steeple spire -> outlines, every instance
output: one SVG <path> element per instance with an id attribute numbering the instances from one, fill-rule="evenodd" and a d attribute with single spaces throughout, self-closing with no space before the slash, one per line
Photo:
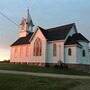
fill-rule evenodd
<path id="1" fill-rule="evenodd" d="M 21 23 L 20 24 L 21 28 L 20 33 L 20 37 L 22 37 L 21 33 L 24 33 L 24 31 L 26 35 L 23 36 L 25 36 L 30 32 L 34 31 L 33 30 L 33 27 L 34 25 L 31 18 L 29 11 L 29 8 L 27 8 L 26 14 L 23 18 Z"/>

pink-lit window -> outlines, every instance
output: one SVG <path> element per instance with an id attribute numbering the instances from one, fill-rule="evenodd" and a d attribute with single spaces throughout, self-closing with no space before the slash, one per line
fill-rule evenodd
<path id="1" fill-rule="evenodd" d="M 37 38 L 34 43 L 33 54 L 35 56 L 41 56 L 42 52 L 42 43 L 40 39 L 38 38 Z"/>
<path id="2" fill-rule="evenodd" d="M 53 56 L 56 56 L 57 54 L 57 48 L 56 44 L 53 44 Z"/>
<path id="3" fill-rule="evenodd" d="M 28 57 L 29 51 L 29 47 L 27 45 L 26 50 L 26 57 Z"/>
<path id="4" fill-rule="evenodd" d="M 17 57 L 17 52 L 18 54 L 17 50 L 17 47 L 15 47 L 15 51 L 14 56 Z"/>
<path id="5" fill-rule="evenodd" d="M 23 48 L 21 46 L 20 51 L 20 57 L 24 56 L 23 55 Z"/>

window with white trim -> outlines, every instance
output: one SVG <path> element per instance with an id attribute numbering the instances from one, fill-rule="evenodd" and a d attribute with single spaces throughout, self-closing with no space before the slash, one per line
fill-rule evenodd
<path id="1" fill-rule="evenodd" d="M 26 57 L 28 57 L 29 53 L 29 47 L 27 45 L 26 50 Z"/>
<path id="2" fill-rule="evenodd" d="M 70 47 L 68 50 L 68 55 L 71 56 L 72 55 L 72 51 Z"/>
<path id="3" fill-rule="evenodd" d="M 24 56 L 23 55 L 23 48 L 21 46 L 20 51 L 20 57 Z"/>
<path id="4" fill-rule="evenodd" d="M 18 51 L 17 52 L 17 47 L 15 47 L 14 56 L 15 57 L 17 57 Z"/>
<path id="5" fill-rule="evenodd" d="M 53 56 L 56 56 L 57 54 L 57 48 L 56 44 L 53 44 Z"/>
<path id="6" fill-rule="evenodd" d="M 82 51 L 82 56 L 85 57 L 85 50 Z"/>
<path id="7" fill-rule="evenodd" d="M 33 54 L 33 56 L 41 56 L 42 54 L 42 43 L 40 39 L 41 38 L 37 38 L 34 43 Z"/>

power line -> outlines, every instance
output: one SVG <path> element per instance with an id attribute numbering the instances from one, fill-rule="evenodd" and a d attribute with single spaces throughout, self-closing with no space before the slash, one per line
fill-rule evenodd
<path id="1" fill-rule="evenodd" d="M 10 19 L 5 15 L 4 14 L 0 12 L 1 15 L 4 16 L 4 17 L 15 25 L 19 27 L 20 27 L 20 26 Z"/>

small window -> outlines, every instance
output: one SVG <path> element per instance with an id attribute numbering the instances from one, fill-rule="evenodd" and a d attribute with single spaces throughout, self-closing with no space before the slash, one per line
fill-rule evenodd
<path id="1" fill-rule="evenodd" d="M 20 51 L 20 57 L 24 56 L 23 55 L 23 48 L 21 46 Z"/>
<path id="2" fill-rule="evenodd" d="M 68 50 L 68 55 L 71 56 L 72 52 L 70 47 Z"/>
<path id="3" fill-rule="evenodd" d="M 57 49 L 56 44 L 53 44 L 53 56 L 56 56 L 57 54 Z"/>
<path id="4" fill-rule="evenodd" d="M 28 45 L 26 48 L 26 57 L 28 57 L 29 51 Z"/>
<path id="5" fill-rule="evenodd" d="M 82 51 L 82 56 L 85 57 L 85 50 Z"/>
<path id="6" fill-rule="evenodd" d="M 15 47 L 15 51 L 14 56 L 17 57 L 17 47 Z"/>

